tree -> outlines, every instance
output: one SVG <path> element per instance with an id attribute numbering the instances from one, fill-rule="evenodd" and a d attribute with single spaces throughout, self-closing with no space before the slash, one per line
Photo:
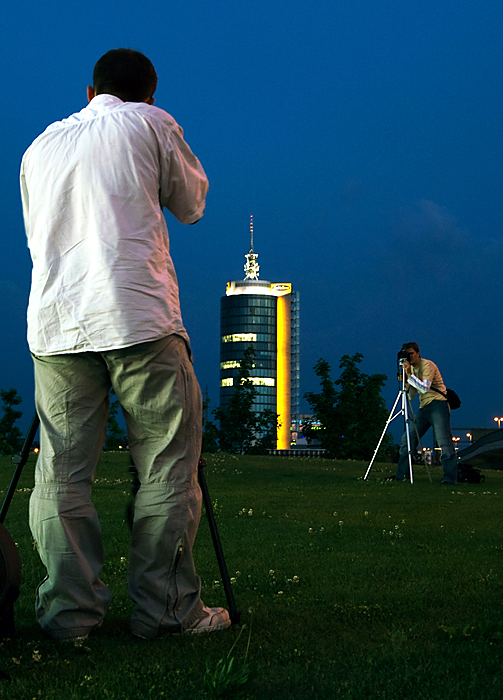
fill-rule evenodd
<path id="1" fill-rule="evenodd" d="M 218 437 L 220 450 L 236 454 L 262 454 L 275 446 L 278 417 L 272 410 L 266 410 L 259 413 L 253 410 L 253 404 L 258 392 L 256 388 L 250 380 L 250 372 L 254 365 L 255 352 L 252 345 L 245 350 L 240 366 L 233 393 L 226 409 L 218 408 L 212 411 L 219 422 Z"/>
<path id="2" fill-rule="evenodd" d="M 203 420 L 202 443 L 202 453 L 214 453 L 218 451 L 218 428 L 212 421 L 208 420 L 208 414 L 210 401 L 206 388 L 205 396 L 203 403 Z"/>
<path id="3" fill-rule="evenodd" d="M 321 423 L 319 427 L 309 424 L 302 430 L 308 441 L 317 437 L 331 458 L 369 460 L 372 456 L 388 417 L 388 413 L 381 392 L 387 377 L 382 374 L 366 375 L 356 366 L 362 361 L 363 355 L 357 352 L 354 356 L 343 355 L 339 366 L 342 371 L 340 377 L 334 382 L 330 377 L 331 368 L 326 360 L 319 359 L 314 368 L 316 374 L 320 379 L 321 391 L 318 395 L 310 391 L 304 395 L 308 402 L 315 417 Z M 384 452 L 392 447 L 393 442 L 391 436 L 385 436 L 380 449 L 380 454 L 384 456 Z"/>
<path id="4" fill-rule="evenodd" d="M 107 423 L 106 437 L 104 447 L 105 450 L 118 450 L 120 446 L 124 447 L 127 443 L 127 439 L 125 431 L 120 426 L 117 420 L 118 411 L 120 405 L 118 400 L 113 391 L 111 391 L 110 400 L 109 413 Z"/>
<path id="5" fill-rule="evenodd" d="M 0 421 L 0 454 L 5 455 L 16 453 L 21 447 L 22 439 L 22 433 L 15 424 L 18 419 L 22 416 L 22 412 L 13 408 L 15 406 L 20 404 L 22 400 L 15 389 L 11 388 L 12 389 L 0 391 L 0 396 L 2 403 L 3 415 Z"/>

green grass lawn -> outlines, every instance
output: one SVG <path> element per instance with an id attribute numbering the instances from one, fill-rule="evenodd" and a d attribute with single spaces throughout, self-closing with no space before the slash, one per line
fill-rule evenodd
<path id="1" fill-rule="evenodd" d="M 384 483 L 383 476 L 393 472 L 393 465 L 374 464 L 367 481 L 362 480 L 367 464 L 300 458 L 209 456 L 206 474 L 237 604 L 246 628 L 238 640 L 238 628 L 202 637 L 170 637 L 149 642 L 131 639 L 128 631 L 129 603 L 126 584 L 129 531 L 124 518 L 130 490 L 127 455 L 106 453 L 100 462 L 93 494 L 103 527 L 106 562 L 102 577 L 111 587 L 115 598 L 104 626 L 79 648 L 53 642 L 42 635 L 34 619 L 33 604 L 36 587 L 43 575 L 27 524 L 28 501 L 33 480 L 33 461 L 28 462 L 5 523 L 18 545 L 23 565 L 23 586 L 16 608 L 17 638 L 1 646 L 0 667 L 12 680 L 0 680 L 0 698 L 81 700 L 87 698 L 205 698 L 208 692 L 203 681 L 207 667 L 211 672 L 230 652 L 238 671 L 243 664 L 251 625 L 248 662 L 253 675 L 241 689 L 244 698 L 377 698 L 385 700 L 501 699 L 503 695 L 503 473 L 488 470 L 483 485 L 440 486 L 441 470 L 432 468 L 433 485 L 421 467 L 415 468 L 415 483 Z M 226 605 L 207 522 L 203 516 L 195 549 L 196 564 L 203 583 L 203 599 L 209 605 Z M 0 486 L 4 492 L 12 471 L 8 458 L 0 459 Z M 238 697 L 240 689 L 229 688 L 229 697 Z"/>

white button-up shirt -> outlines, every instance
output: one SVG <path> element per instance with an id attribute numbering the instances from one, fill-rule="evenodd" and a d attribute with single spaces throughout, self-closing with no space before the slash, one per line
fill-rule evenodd
<path id="1" fill-rule="evenodd" d="M 188 339 L 181 317 L 176 275 L 169 251 L 168 231 L 162 210 L 165 206 L 183 223 L 195 223 L 203 214 L 208 183 L 200 163 L 183 139 L 183 131 L 171 116 L 159 108 L 143 103 L 124 102 L 112 95 L 103 94 L 95 97 L 82 111 L 51 125 L 33 142 L 24 155 L 21 168 L 21 185 L 24 219 L 33 265 L 32 283 L 28 311 L 28 341 L 31 352 L 38 355 L 117 349 L 176 333 Z"/>

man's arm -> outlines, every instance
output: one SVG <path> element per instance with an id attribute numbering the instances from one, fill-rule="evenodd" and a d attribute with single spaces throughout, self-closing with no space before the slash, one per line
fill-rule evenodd
<path id="1" fill-rule="evenodd" d="M 409 385 L 422 394 L 424 394 L 428 392 L 430 388 L 431 384 L 431 380 L 427 379 L 421 380 L 416 375 L 411 374 L 407 381 L 408 381 Z"/>
<path id="2" fill-rule="evenodd" d="M 199 161 L 183 138 L 183 132 L 177 124 L 169 135 L 168 140 L 166 159 L 162 164 L 160 188 L 160 205 L 170 210 L 181 223 L 194 224 L 203 216 L 206 196 L 208 191 L 208 179 Z"/>
<path id="3" fill-rule="evenodd" d="M 436 373 L 438 373 L 438 369 L 434 363 L 428 360 L 422 360 L 422 379 L 412 374 L 408 379 L 408 383 L 416 389 L 422 394 L 427 393 L 430 389 Z"/>

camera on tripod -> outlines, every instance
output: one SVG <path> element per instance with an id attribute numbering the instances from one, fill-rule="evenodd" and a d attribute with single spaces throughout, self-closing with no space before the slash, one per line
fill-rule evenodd
<path id="1" fill-rule="evenodd" d="M 405 361 L 410 363 L 410 354 L 408 351 L 404 350 L 400 350 L 397 354 L 397 361 L 400 366 L 400 367 L 404 365 Z"/>

